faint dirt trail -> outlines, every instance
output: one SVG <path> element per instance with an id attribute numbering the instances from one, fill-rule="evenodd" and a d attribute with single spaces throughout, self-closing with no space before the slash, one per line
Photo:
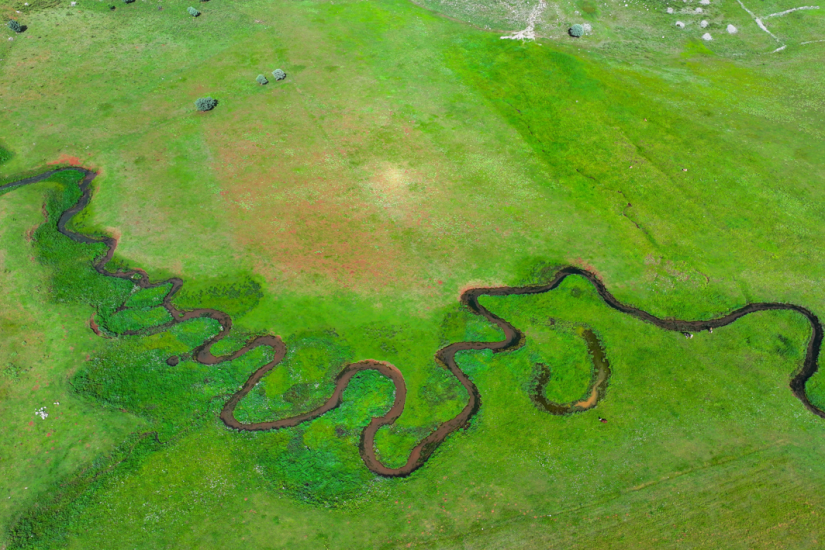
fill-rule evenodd
<path id="1" fill-rule="evenodd" d="M 783 16 L 790 13 L 802 10 L 816 10 L 820 9 L 819 6 L 806 6 L 790 9 L 765 16 L 762 18 L 758 17 L 743 4 L 742 0 L 736 0 L 740 5 L 754 20 L 759 27 L 761 29 L 772 37 L 781 46 L 771 52 L 772 53 L 776 53 L 784 50 L 787 46 L 784 42 L 771 32 L 764 24 L 763 19 L 767 19 L 773 17 Z"/>
<path id="2" fill-rule="evenodd" d="M 539 4 L 533 9 L 528 17 L 527 26 L 524 30 L 517 31 L 509 35 L 501 36 L 500 39 L 524 40 L 526 39 L 535 40 L 535 25 L 538 18 L 546 8 L 546 4 L 545 0 L 539 0 Z"/>
<path id="3" fill-rule="evenodd" d="M 817 372 L 824 328 L 815 314 L 803 306 L 781 303 L 750 303 L 716 319 L 691 321 L 659 318 L 636 307 L 619 302 L 593 272 L 575 267 L 560 268 L 547 284 L 519 287 L 473 288 L 462 293 L 461 303 L 503 331 L 505 339 L 495 342 L 461 342 L 449 344 L 435 353 L 435 361 L 454 375 L 468 392 L 468 402 L 459 414 L 442 424 L 413 448 L 405 464 L 393 469 L 382 464 L 376 456 L 374 439 L 378 429 L 395 421 L 403 411 L 407 391 L 403 376 L 397 368 L 385 362 L 367 360 L 347 365 L 338 376 L 334 392 L 324 404 L 312 411 L 286 419 L 245 424 L 235 419 L 234 412 L 237 405 L 263 377 L 281 362 L 286 353 L 286 346 L 278 336 L 267 335 L 254 337 L 236 352 L 221 357 L 211 353 L 212 346 L 229 335 L 232 327 L 230 315 L 215 309 L 178 310 L 171 302 L 184 283 L 179 277 L 153 283 L 142 269 L 107 271 L 106 266 L 112 258 L 118 241 L 110 236 L 94 237 L 75 232 L 66 227 L 73 218 L 89 204 L 91 197 L 91 184 L 97 173 L 84 168 L 60 168 L 0 186 L 0 193 L 45 180 L 58 172 L 77 171 L 84 175 L 79 185 L 81 195 L 76 204 L 62 213 L 56 222 L 58 231 L 76 242 L 88 244 L 105 244 L 108 251 L 94 261 L 94 268 L 101 275 L 129 280 L 142 289 L 172 285 L 162 304 L 174 319 L 168 323 L 142 331 L 129 331 L 122 334 L 138 335 L 160 332 L 178 323 L 197 318 L 212 318 L 220 324 L 220 332 L 195 349 L 190 358 L 204 365 L 214 365 L 235 359 L 260 346 L 273 348 L 274 358 L 251 375 L 239 390 L 228 399 L 219 416 L 229 428 L 246 431 L 270 430 L 294 426 L 318 417 L 340 405 L 343 392 L 354 375 L 367 370 L 375 370 L 388 377 L 395 384 L 395 400 L 389 411 L 382 416 L 373 418 L 361 434 L 360 455 L 369 469 L 380 475 L 393 477 L 406 476 L 422 466 L 445 439 L 454 432 L 466 426 L 481 406 L 481 397 L 477 388 L 456 362 L 457 352 L 473 350 L 512 351 L 524 345 L 525 335 L 510 323 L 491 312 L 479 303 L 480 296 L 503 296 L 540 294 L 556 289 L 568 276 L 581 276 L 588 280 L 609 307 L 665 330 L 689 333 L 723 327 L 749 314 L 761 311 L 787 310 L 799 313 L 809 321 L 812 330 L 803 364 L 790 381 L 791 392 L 814 414 L 825 419 L 825 413 L 810 402 L 805 392 L 805 382 Z M 592 343 L 585 331 L 583 335 L 591 348 L 600 346 L 594 334 Z M 166 362 L 171 366 L 177 365 L 181 358 L 173 355 Z M 595 384 L 605 383 L 609 374 L 607 369 Z M 590 399 L 583 403 L 591 407 Z"/>

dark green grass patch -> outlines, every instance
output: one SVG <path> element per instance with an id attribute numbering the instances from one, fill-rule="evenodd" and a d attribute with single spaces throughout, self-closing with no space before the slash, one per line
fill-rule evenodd
<path id="1" fill-rule="evenodd" d="M 821 367 L 818 372 L 807 381 L 805 388 L 807 394 L 812 404 L 821 410 L 825 410 L 825 373 Z M 785 341 L 781 340 L 777 347 L 784 352 L 786 351 Z M 788 352 L 792 352 L 790 349 Z"/>
<path id="2" fill-rule="evenodd" d="M 212 346 L 211 351 L 215 356 L 225 356 L 230 355 L 240 349 L 244 344 L 253 339 L 254 335 L 250 333 L 245 333 L 239 330 L 233 330 L 230 334 L 219 341 Z"/>
<path id="3" fill-rule="evenodd" d="M 323 404 L 333 391 L 335 379 L 345 365 L 353 360 L 352 350 L 348 345 L 345 339 L 333 332 L 314 332 L 295 335 L 287 340 L 288 351 L 284 360 L 265 376 L 252 392 L 241 401 L 236 410 L 236 417 L 243 422 L 261 422 L 294 415 L 310 411 Z"/>
<path id="4" fill-rule="evenodd" d="M 50 190 L 47 196 L 45 206 L 48 221 L 36 229 L 32 236 L 35 247 L 37 261 L 51 269 L 50 289 L 51 297 L 56 302 L 91 304 L 104 318 L 127 299 L 133 285 L 128 281 L 102 276 L 95 271 L 93 264 L 96 259 L 105 253 L 107 247 L 103 244 L 88 245 L 76 242 L 58 232 L 57 221 L 61 214 L 76 203 L 80 196 L 78 185 L 83 176 L 80 172 L 67 171 L 57 174 L 49 180 L 57 183 L 57 187 Z"/>
<path id="5" fill-rule="evenodd" d="M 172 317 L 164 307 L 159 306 L 151 308 L 134 308 L 122 310 L 108 317 L 105 322 L 106 329 L 116 334 L 131 331 L 137 331 L 163 324 L 171 321 Z"/>
<path id="6" fill-rule="evenodd" d="M 392 404 L 394 385 L 381 374 L 374 371 L 366 371 L 354 376 L 344 393 L 341 406 L 316 421 L 292 431 L 286 448 L 273 447 L 258 455 L 266 475 L 274 488 L 284 490 L 302 500 L 328 506 L 339 506 L 362 498 L 376 476 L 366 468 L 357 452 L 361 431 L 372 417 L 383 415 Z"/>
<path id="7" fill-rule="evenodd" d="M 250 275 L 245 274 L 231 278 L 198 280 L 186 283 L 174 298 L 174 302 L 177 307 L 183 309 L 206 308 L 213 308 L 227 313 L 234 317 L 243 315 L 255 307 L 263 296 L 260 284 Z"/>
<path id="8" fill-rule="evenodd" d="M 196 318 L 184 323 L 174 325 L 169 331 L 173 336 L 179 340 L 185 345 L 194 348 L 219 332 L 219 323 L 215 320 L 211 318 Z"/>
<path id="9" fill-rule="evenodd" d="M 147 308 L 161 305 L 162 302 L 171 289 L 171 284 L 164 284 L 156 287 L 141 289 L 131 295 L 124 305 L 128 308 Z"/>
<path id="10" fill-rule="evenodd" d="M 1 146 L 0 147 L 0 164 L 2 164 L 10 160 L 13 156 L 12 152 L 8 150 Z"/>

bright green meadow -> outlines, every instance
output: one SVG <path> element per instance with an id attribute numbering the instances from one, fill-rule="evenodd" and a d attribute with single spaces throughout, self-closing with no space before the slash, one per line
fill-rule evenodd
<path id="1" fill-rule="evenodd" d="M 172 300 L 179 309 L 216 308 L 233 316 L 233 334 L 212 349 L 216 355 L 232 353 L 255 335 L 279 335 L 288 354 L 239 404 L 235 416 L 245 424 L 295 416 L 324 404 L 346 364 L 371 358 L 398 366 L 409 390 L 402 417 L 376 435 L 376 454 L 386 466 L 401 467 L 415 444 L 462 410 L 469 396 L 459 382 L 433 359 L 437 350 L 455 341 L 500 341 L 503 333 L 458 301 L 468 288 L 541 284 L 566 264 L 594 271 L 618 299 L 661 317 L 708 320 L 754 301 L 796 303 L 825 318 L 825 152 L 825 9 L 812 9 L 771 16 L 798 6 L 774 0 L 739 2 L 666 2 L 427 0 L 198 2 L 196 18 L 180 0 L 105 2 L 98 0 L 0 0 L 0 12 L 27 28 L 0 32 L 0 185 L 62 166 L 97 170 L 91 204 L 72 221 L 72 230 L 119 240 L 110 268 L 142 268 L 156 281 L 179 276 L 185 283 Z M 106 247 L 76 243 L 57 231 L 58 216 L 78 200 L 81 172 L 70 170 L 0 195 L 0 546 L 10 549 L 226 549 L 821 548 L 825 542 L 825 421 L 807 410 L 787 386 L 803 360 L 812 329 L 803 316 L 787 311 L 757 313 L 690 339 L 629 317 L 605 305 L 585 278 L 573 276 L 543 295 L 480 298 L 483 305 L 525 332 L 524 346 L 510 352 L 462 351 L 456 361 L 480 390 L 482 406 L 466 428 L 451 434 L 422 467 L 403 479 L 377 476 L 364 465 L 358 450 L 363 428 L 393 404 L 394 384 L 375 370 L 358 374 L 344 392 L 342 406 L 296 428 L 257 432 L 232 431 L 217 417 L 229 397 L 273 355 L 265 346 L 213 367 L 191 360 L 191 352 L 221 329 L 206 317 L 175 324 L 162 304 L 172 284 L 149 289 L 97 273 L 92 264 Z M 542 364 L 551 370 L 544 397 L 562 404 L 585 398 L 594 371 L 580 328 L 592 329 L 604 347 L 612 374 L 603 400 L 593 409 L 560 417 L 542 411 L 529 399 Z M 806 383 L 810 401 L 825 410 L 825 372 Z M 536 40 L 502 40 L 532 22 Z M 197 112 L 194 101 L 207 95 L 219 101 L 212 111 Z M 566 33 L 572 23 L 588 23 L 592 29 L 576 40 Z"/>

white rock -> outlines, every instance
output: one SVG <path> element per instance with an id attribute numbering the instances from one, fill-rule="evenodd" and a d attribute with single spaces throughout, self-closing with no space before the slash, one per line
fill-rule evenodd
<path id="1" fill-rule="evenodd" d="M 702 37 L 703 40 L 707 41 L 711 41 L 712 39 L 712 37 L 710 33 L 705 33 Z"/>
<path id="2" fill-rule="evenodd" d="M 703 5 L 708 5 L 710 4 L 710 0 L 700 0 L 700 4 Z"/>
<path id="3" fill-rule="evenodd" d="M 726 29 L 729 34 L 736 34 L 738 31 L 738 29 L 734 26 L 732 24 L 728 24 L 730 25 L 727 25 Z"/>
<path id="4" fill-rule="evenodd" d="M 590 34 L 592 31 L 592 27 L 590 24 L 586 23 L 585 22 L 582 26 L 585 33 Z"/>
<path id="5" fill-rule="evenodd" d="M 702 20 L 700 23 L 700 27 L 702 28 L 706 28 L 709 24 L 707 20 Z"/>
<path id="6" fill-rule="evenodd" d="M 703 12 L 702 8 L 696 8 L 695 11 L 695 13 L 703 13 Z"/>
<path id="7" fill-rule="evenodd" d="M 71 6 L 75 6 L 77 3 L 78 2 L 75 1 L 71 2 Z"/>
<path id="8" fill-rule="evenodd" d="M 674 24 L 679 28 L 683 28 L 685 27 L 685 23 L 681 22 L 682 21 L 678 21 Z"/>
<path id="9" fill-rule="evenodd" d="M 668 7 L 667 9 L 667 13 L 670 14 L 674 13 L 674 11 L 672 7 Z"/>

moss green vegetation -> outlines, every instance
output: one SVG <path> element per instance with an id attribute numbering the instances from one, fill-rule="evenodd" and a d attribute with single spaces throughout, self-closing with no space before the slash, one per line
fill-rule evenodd
<path id="1" fill-rule="evenodd" d="M 311 410 L 326 398 L 342 365 L 358 359 L 385 360 L 401 368 L 409 391 L 402 418 L 376 436 L 377 453 L 387 466 L 403 464 L 411 446 L 465 405 L 464 389 L 432 360 L 436 350 L 452 341 L 500 339 L 501 335 L 457 303 L 467 286 L 537 283 L 561 263 L 596 269 L 616 297 L 663 317 L 700 318 L 723 313 L 748 301 L 793 301 L 825 317 L 822 271 L 823 94 L 820 44 L 804 44 L 825 34 L 825 19 L 813 10 L 770 19 L 770 27 L 789 47 L 775 56 L 762 55 L 777 46 L 736 4 L 716 7 L 712 25 L 734 22 L 740 33 L 704 44 L 674 27 L 659 5 L 570 2 L 556 13 L 579 11 L 595 30 L 580 40 L 511 41 L 401 2 L 207 3 L 196 19 L 176 0 L 162 7 L 138 1 L 111 12 L 104 2 L 0 4 L 6 15 L 20 9 L 33 29 L 0 44 L 0 182 L 58 161 L 99 168 L 91 204 L 75 222 L 76 230 L 119 238 L 115 265 L 145 268 L 155 280 L 175 275 L 186 281 L 173 301 L 181 308 L 213 307 L 233 315 L 234 334 L 213 351 L 228 354 L 254 334 L 279 334 L 289 347 L 288 357 L 237 406 L 238 417 L 252 422 Z M 820 546 L 825 423 L 807 412 L 786 387 L 810 336 L 804 319 L 787 312 L 761 313 L 689 340 L 628 318 L 604 306 L 587 283 L 573 277 L 545 296 L 482 299 L 485 305 L 526 332 L 526 346 L 511 353 L 464 352 L 457 359 L 479 388 L 483 406 L 468 428 L 451 436 L 424 467 L 405 479 L 379 479 L 364 466 L 357 451 L 362 427 L 392 404 L 392 384 L 372 371 L 357 376 L 341 407 L 310 423 L 279 432 L 235 433 L 216 417 L 227 398 L 270 356 L 265 348 L 211 368 L 186 357 L 219 329 L 212 320 L 194 320 L 141 337 L 121 334 L 168 321 L 160 305 L 170 286 L 136 291 L 130 282 L 99 275 L 90 265 L 102 247 L 77 244 L 55 232 L 56 215 L 77 199 L 75 172 L 0 196 L 0 411 L 4 416 L 0 485 L 2 540 L 9 548 L 403 548 L 691 547 L 759 548 Z M 583 397 L 592 368 L 575 326 L 590 327 L 602 340 L 613 371 L 604 400 L 592 411 L 563 417 L 544 414 L 528 398 L 537 362 L 552 369 L 545 397 L 563 403 Z M 522 19 L 470 11 L 471 4 L 438 3 L 480 27 L 521 29 Z M 251 85 L 250 77 L 275 59 L 291 77 L 272 87 Z M 205 92 L 221 99 L 220 107 L 202 117 L 191 106 Z M 808 382 L 812 401 L 825 407 L 825 372 Z M 788 8 L 765 0 L 760 16 Z M 88 329 L 92 313 L 106 339 Z"/>

